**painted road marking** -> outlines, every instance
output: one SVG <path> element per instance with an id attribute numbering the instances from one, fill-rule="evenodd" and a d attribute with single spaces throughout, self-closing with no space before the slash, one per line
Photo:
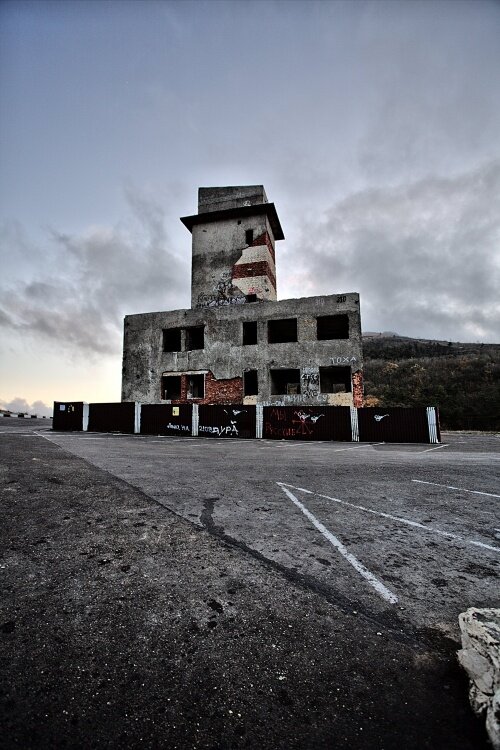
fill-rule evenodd
<path id="1" fill-rule="evenodd" d="M 345 506 L 357 509 L 371 514 L 376 515 L 433 533 L 443 536 L 475 546 L 500 553 L 500 548 L 476 541 L 468 539 L 452 533 L 429 527 L 414 521 L 365 507 L 322 494 L 288 484 L 287 486 L 298 491 L 324 498 Z M 285 485 L 285 483 L 280 484 Z"/>
<path id="2" fill-rule="evenodd" d="M 366 579 L 369 583 L 377 592 L 381 596 L 387 601 L 393 604 L 398 602 L 398 597 L 388 589 L 353 555 L 349 552 L 342 542 L 329 531 L 293 494 L 283 483 L 277 482 L 278 485 L 290 499 L 312 523 L 320 532 L 340 553 L 355 569 L 362 577 Z"/>
<path id="3" fill-rule="evenodd" d="M 382 442 L 377 442 L 379 443 L 375 443 L 365 444 L 359 445 L 359 444 L 351 447 L 338 449 L 335 449 L 331 452 L 336 452 L 349 451 L 364 448 L 376 446 L 385 444 Z"/>
<path id="4" fill-rule="evenodd" d="M 449 447 L 449 444 L 442 444 L 431 448 L 420 451 L 421 453 L 426 452 L 428 452 L 438 450 L 444 448 Z"/>
<path id="5" fill-rule="evenodd" d="M 487 496 L 491 497 L 500 498 L 500 495 L 486 492 L 471 490 L 466 489 L 453 486 L 450 486 L 422 480 L 412 479 L 411 482 L 429 485 L 436 486 L 453 490 L 458 490 L 458 491 Z"/>

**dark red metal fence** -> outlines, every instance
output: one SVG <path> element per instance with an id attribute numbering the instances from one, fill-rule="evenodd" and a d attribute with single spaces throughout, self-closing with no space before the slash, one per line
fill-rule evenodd
<path id="1" fill-rule="evenodd" d="M 214 437 L 256 438 L 256 406 L 238 405 L 217 406 L 199 405 L 199 413 L 198 436 L 203 437 L 209 436 Z"/>
<path id="2" fill-rule="evenodd" d="M 426 408 L 408 408 L 404 407 L 378 408 L 358 408 L 359 439 L 363 442 L 386 442 L 391 443 L 406 442 L 425 443 L 430 441 L 429 430 Z M 438 430 L 438 440 L 440 438 Z"/>
<path id="3" fill-rule="evenodd" d="M 135 402 L 122 402 L 120 403 L 103 403 L 89 404 L 89 419 L 88 430 L 92 432 L 111 432 L 134 433 L 135 419 Z"/>
<path id="4" fill-rule="evenodd" d="M 263 437 L 273 439 L 322 440 L 351 441 L 352 439 L 350 408 L 346 407 L 268 406 L 263 409 Z"/>
<path id="5" fill-rule="evenodd" d="M 81 431 L 83 428 L 83 402 L 58 402 L 54 402 L 53 421 L 52 429 L 60 431 Z"/>
<path id="6" fill-rule="evenodd" d="M 315 440 L 405 443 L 433 443 L 441 441 L 437 408 L 358 408 L 323 406 L 267 406 L 262 409 L 262 437 L 269 439 Z M 134 433 L 138 428 L 138 417 L 140 412 L 140 433 L 145 434 L 192 436 L 193 405 L 149 404 L 137 405 L 133 402 L 94 404 L 88 405 L 82 402 L 54 402 L 53 429 L 64 431 L 85 429 L 88 413 L 88 431 Z M 199 405 L 197 427 L 199 436 L 220 437 L 253 438 L 257 437 L 257 409 L 253 405 Z"/>
<path id="7" fill-rule="evenodd" d="M 181 405 L 175 406 L 164 404 L 150 404 L 141 406 L 141 412 L 140 433 L 144 434 L 188 436 L 192 435 L 192 405 Z"/>

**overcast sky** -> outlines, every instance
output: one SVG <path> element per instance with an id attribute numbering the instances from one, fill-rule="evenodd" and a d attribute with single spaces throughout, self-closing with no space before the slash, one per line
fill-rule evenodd
<path id="1" fill-rule="evenodd" d="M 447 340 L 500 342 L 500 2 L 457 2 L 333 2 L 269 1 L 151 2 L 5 2 L 0 3 L 0 352 L 0 401 L 5 404 L 74 399 L 91 401 L 120 400 L 122 327 L 124 314 L 189 307 L 191 238 L 178 217 L 196 212 L 198 186 L 262 184 L 276 205 L 287 240 L 277 244 L 278 298 L 360 291 L 363 329 Z"/>

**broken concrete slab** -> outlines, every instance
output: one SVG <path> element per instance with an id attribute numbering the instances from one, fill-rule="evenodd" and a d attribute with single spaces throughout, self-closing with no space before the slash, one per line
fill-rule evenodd
<path id="1" fill-rule="evenodd" d="M 492 744 L 495 750 L 500 750 L 500 609 L 487 608 L 487 609 L 470 608 L 459 615 L 459 622 L 462 635 L 462 648 L 458 653 L 458 658 L 460 663 L 468 673 L 470 684 L 469 695 L 471 706 L 478 717 L 485 717 L 487 731 Z"/>

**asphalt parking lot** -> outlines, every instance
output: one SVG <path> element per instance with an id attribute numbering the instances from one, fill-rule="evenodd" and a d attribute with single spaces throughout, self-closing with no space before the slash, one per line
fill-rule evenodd
<path id="1" fill-rule="evenodd" d="M 45 435 L 47 439 L 131 484 L 182 517 L 228 539 L 235 540 L 262 557 L 332 593 L 368 613 L 394 613 L 415 627 L 433 626 L 458 637 L 457 613 L 471 606 L 494 606 L 499 600 L 495 584 L 500 556 L 500 482 L 500 437 L 447 436 L 441 446 L 327 443 L 215 439 L 58 434 Z"/>
<path id="2" fill-rule="evenodd" d="M 7 689 L 7 727 L 13 746 L 55 747 L 279 747 L 462 748 L 483 747 L 484 737 L 467 704 L 466 683 L 453 656 L 458 644 L 458 614 L 469 606 L 498 606 L 500 436 L 444 435 L 440 446 L 296 442 L 52 432 L 45 421 L 0 423 L 6 551 L 2 572 L 13 576 L 4 601 L 4 622 L 29 621 L 34 595 L 28 584 L 14 599 L 15 581 L 36 579 L 43 568 L 44 605 L 58 607 L 59 637 L 98 602 L 101 621 L 100 654 L 104 648 L 110 675 L 117 673 L 110 648 L 115 595 L 125 579 L 136 606 L 148 591 L 154 599 L 140 605 L 149 625 L 130 623 L 130 610 L 121 606 L 118 622 L 129 612 L 117 652 L 124 654 L 121 672 L 131 659 L 147 662 L 155 686 L 130 724 L 127 697 L 120 696 L 124 737 L 118 740 L 116 715 L 105 723 L 83 697 L 83 714 L 95 716 L 93 734 L 67 709 L 76 723 L 68 725 L 49 711 L 46 728 L 35 730 L 26 716 L 41 718 L 28 699 L 20 699 L 25 686 L 20 675 L 58 648 L 51 629 L 42 638 L 35 624 L 25 625 L 37 647 L 30 650 L 29 638 L 9 666 L 14 694 Z M 172 651 L 172 627 L 180 645 L 175 662 L 182 676 L 159 679 L 161 659 Z M 178 705 L 159 724 L 156 702 L 173 704 L 174 694 Z M 195 677 L 211 672 L 210 687 L 193 691 Z M 101 589 L 94 586 L 89 564 L 107 581 Z M 162 622 L 161 637 L 151 640 L 151 622 Z M 205 651 L 189 651 L 203 633 Z M 62 744 L 52 744 L 56 727 Z M 23 544 L 30 544 L 29 565 Z M 76 658 L 84 671 L 85 655 Z M 167 593 L 175 588 L 175 605 Z M 122 562 L 129 552 L 134 562 Z M 231 703 L 229 690 L 239 697 Z"/>

